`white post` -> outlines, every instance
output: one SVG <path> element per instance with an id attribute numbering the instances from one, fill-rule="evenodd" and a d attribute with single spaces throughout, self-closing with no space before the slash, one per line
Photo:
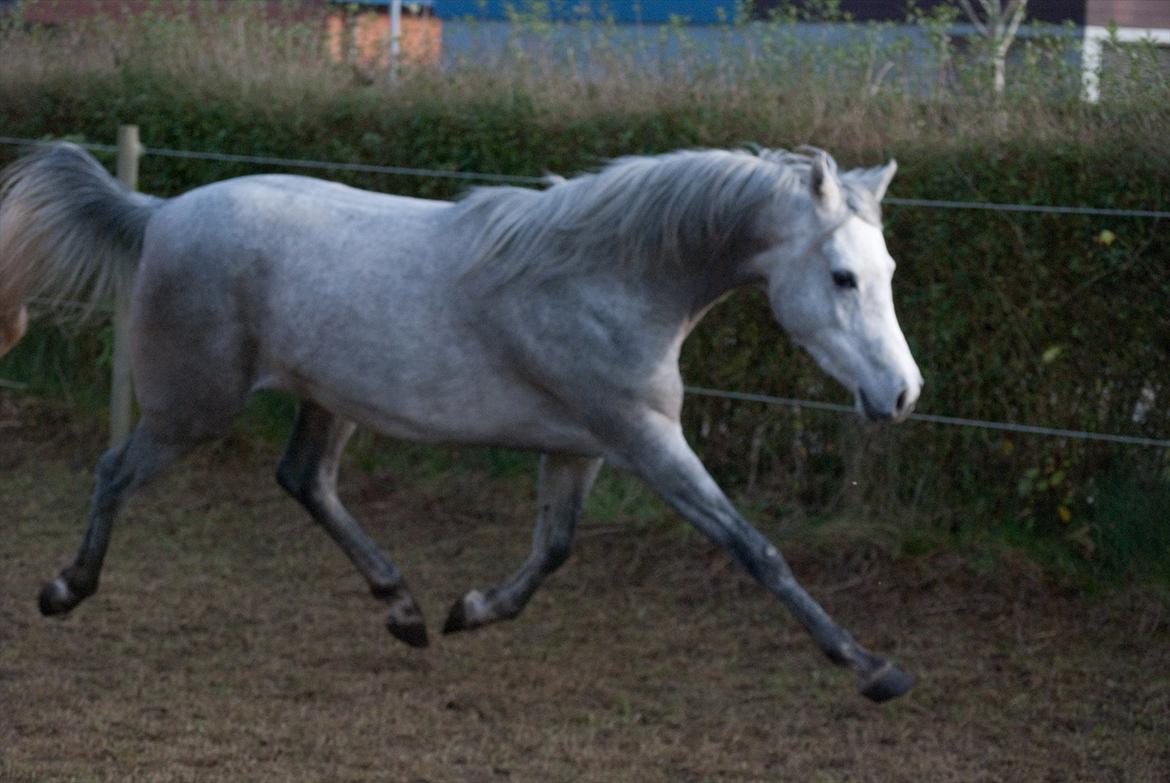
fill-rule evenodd
<path id="1" fill-rule="evenodd" d="M 391 76 L 396 78 L 398 74 L 401 51 L 401 16 L 402 4 L 401 0 L 391 0 L 390 8 L 389 31 L 389 65 Z"/>
<path id="2" fill-rule="evenodd" d="M 1108 40 L 1109 34 L 1106 29 L 1094 26 L 1085 26 L 1084 31 L 1081 66 L 1082 74 L 1082 97 L 1086 102 L 1095 103 L 1100 100 L 1100 81 L 1102 49 L 1103 41 Z"/>
<path id="3" fill-rule="evenodd" d="M 110 418 L 110 446 L 117 446 L 129 435 L 132 424 L 132 386 L 129 357 L 129 326 L 130 280 L 118 278 L 115 287 L 113 362 L 111 385 Z M 118 128 L 117 141 L 116 173 L 120 182 L 132 191 L 137 189 L 139 161 L 144 150 L 139 141 L 139 128 L 135 125 L 124 125 Z"/>
<path id="4" fill-rule="evenodd" d="M 1086 26 L 1084 30 L 1084 39 L 1082 53 L 1082 98 L 1088 102 L 1096 102 L 1100 100 L 1100 78 L 1103 64 L 1102 59 L 1104 45 L 1108 42 L 1115 42 L 1119 44 L 1146 44 L 1161 48 L 1170 46 L 1170 29 L 1162 28 L 1147 28 Z"/>

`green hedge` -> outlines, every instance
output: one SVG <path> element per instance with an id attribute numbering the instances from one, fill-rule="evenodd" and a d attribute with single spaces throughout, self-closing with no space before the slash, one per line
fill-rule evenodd
<path id="1" fill-rule="evenodd" d="M 181 80 L 141 67 L 0 83 L 0 135 L 112 142 L 118 123 L 137 123 L 147 146 L 532 175 L 589 169 L 608 156 L 698 146 L 733 146 L 748 140 L 772 147 L 814 142 L 831 150 L 844 165 L 872 165 L 891 155 L 902 164 L 891 194 L 903 197 L 1170 209 L 1170 162 L 1155 151 L 1169 126 L 1164 108 L 964 104 L 941 106 L 904 100 L 855 106 L 846 98 L 827 108 L 776 104 L 769 112 L 749 100 L 675 97 L 642 106 L 601 100 L 571 109 L 522 84 L 499 83 L 490 89 L 442 91 L 442 80 L 428 79 L 398 89 L 354 83 L 293 98 Z M 927 380 L 919 410 L 940 414 L 1161 437 L 1170 436 L 1170 234 L 1163 221 L 888 207 L 886 238 L 899 265 L 895 293 L 902 325 Z M 971 534 L 993 529 L 1055 544 L 1052 550 L 1120 572 L 1157 570 L 1170 579 L 1165 557 L 1142 560 L 1142 552 L 1170 550 L 1162 521 L 1170 490 L 1170 462 L 1165 451 L 913 423 L 876 430 L 835 414 L 780 410 L 749 403 L 691 398 L 686 423 L 716 476 L 773 509 L 850 507 L 898 524 Z M 699 385 L 845 402 L 848 396 L 786 343 L 760 296 L 744 291 L 715 309 L 687 344 L 683 360 L 686 381 Z M 0 365 L 0 375 L 83 396 L 100 394 L 106 335 L 89 335 L 68 343 L 43 326 Z M 142 162 L 141 189 L 164 196 L 258 169 L 236 164 L 149 157 Z M 452 197 L 462 185 L 446 180 L 340 173 L 325 176 L 363 187 L 428 197 Z M 1158 396 L 1143 421 L 1134 422 L 1135 405 L 1147 386 Z"/>

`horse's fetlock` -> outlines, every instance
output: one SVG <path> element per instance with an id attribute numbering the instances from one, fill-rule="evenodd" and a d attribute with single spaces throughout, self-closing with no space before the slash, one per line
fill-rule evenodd
<path id="1" fill-rule="evenodd" d="M 824 649 L 824 653 L 833 664 L 844 666 L 850 664 L 854 657 L 854 651 L 851 645 L 844 643 L 840 643 Z"/>
<path id="2" fill-rule="evenodd" d="M 38 597 L 39 608 L 42 614 L 46 616 L 60 615 L 69 611 L 96 591 L 97 585 L 97 579 L 88 579 L 81 583 L 75 584 L 66 572 L 44 585 Z"/>
<path id="3" fill-rule="evenodd" d="M 409 597 L 404 588 L 401 581 L 374 583 L 370 585 L 370 591 L 373 596 L 378 599 L 390 603 L 394 603 L 404 596 Z"/>
<path id="4" fill-rule="evenodd" d="M 60 578 L 73 596 L 80 600 L 92 596 L 98 590 L 99 576 L 95 574 L 79 574 L 71 567 L 62 572 Z"/>

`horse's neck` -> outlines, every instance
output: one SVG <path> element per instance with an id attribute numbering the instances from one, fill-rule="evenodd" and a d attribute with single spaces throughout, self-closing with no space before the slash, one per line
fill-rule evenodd
<path id="1" fill-rule="evenodd" d="M 736 259 L 719 262 L 712 262 L 711 266 L 691 275 L 680 275 L 676 283 L 679 290 L 678 296 L 685 304 L 685 320 L 689 329 L 694 327 L 713 307 L 737 289 L 750 285 L 755 282 L 747 271 L 747 260 Z"/>
<path id="2" fill-rule="evenodd" d="M 631 305 L 635 301 L 640 303 L 637 309 L 648 327 L 662 326 L 669 332 L 679 332 L 685 337 L 711 309 L 735 290 L 751 283 L 750 279 L 739 271 L 742 265 L 728 263 L 688 269 L 664 268 L 636 272 L 615 270 L 610 271 L 616 276 L 606 284 L 626 291 Z"/>

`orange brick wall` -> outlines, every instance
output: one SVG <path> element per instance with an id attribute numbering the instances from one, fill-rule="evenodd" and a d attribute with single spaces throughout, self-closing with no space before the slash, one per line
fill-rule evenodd
<path id="1" fill-rule="evenodd" d="M 336 12 L 329 15 L 326 22 L 329 50 L 335 61 L 342 62 L 353 61 L 364 66 L 387 67 L 389 62 L 390 17 L 387 13 L 367 12 L 352 14 Z M 441 21 L 433 16 L 420 17 L 403 15 L 401 19 L 400 48 L 403 61 L 411 64 L 424 65 L 438 63 L 441 47 Z"/>

